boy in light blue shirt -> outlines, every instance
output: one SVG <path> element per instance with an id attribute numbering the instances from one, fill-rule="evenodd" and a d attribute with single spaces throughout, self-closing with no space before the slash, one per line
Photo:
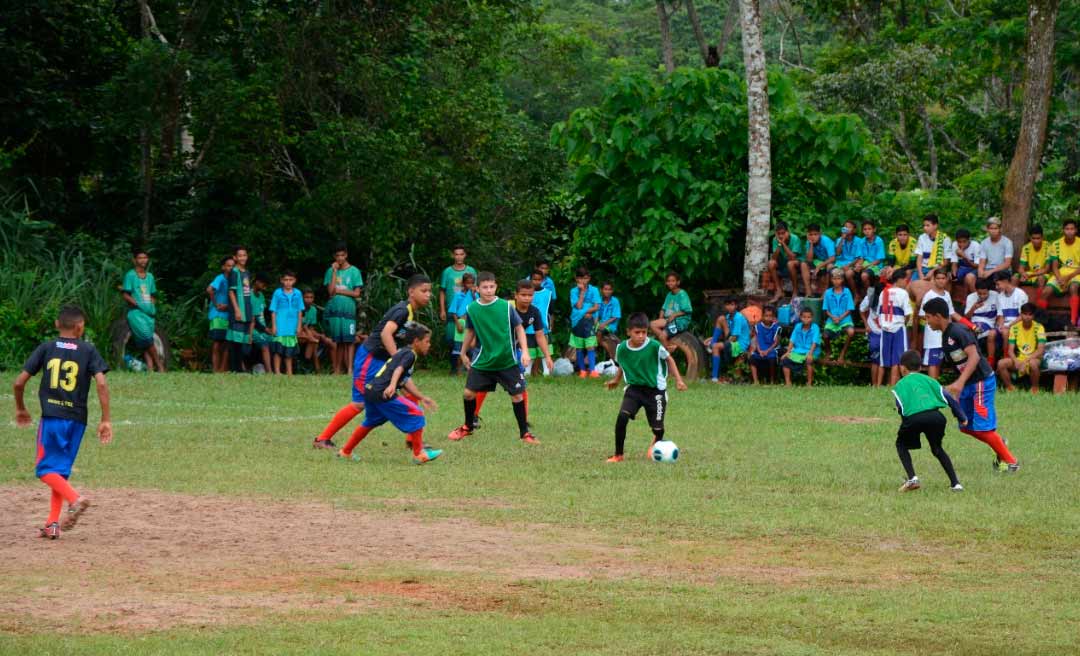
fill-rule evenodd
<path id="1" fill-rule="evenodd" d="M 886 259 L 886 251 L 884 242 L 881 237 L 876 235 L 876 226 L 873 221 L 867 219 L 862 222 L 863 235 L 859 257 L 854 266 L 854 271 L 859 274 L 862 293 L 875 286 L 879 278 Z"/>
<path id="2" fill-rule="evenodd" d="M 725 370 L 748 350 L 750 345 L 750 328 L 749 323 L 743 314 L 738 311 L 738 299 L 733 296 L 728 296 L 724 302 L 725 312 L 717 316 L 711 341 L 712 363 L 712 373 L 711 382 L 720 383 L 719 376 L 722 364 Z"/>
<path id="3" fill-rule="evenodd" d="M 475 288 L 475 276 L 471 273 L 465 273 L 461 278 L 461 289 L 454 293 L 449 307 L 447 311 L 448 323 L 454 329 L 452 345 L 450 356 L 450 375 L 458 375 L 459 369 L 462 343 L 464 338 L 466 311 L 469 305 L 479 298 Z"/>
<path id="4" fill-rule="evenodd" d="M 234 265 L 234 257 L 226 256 L 220 262 L 221 271 L 206 288 L 206 293 L 209 298 L 208 318 L 209 322 L 209 336 L 212 341 L 212 371 L 216 373 L 225 373 L 228 369 L 228 357 L 227 334 L 229 318 L 228 277 Z"/>
<path id="5" fill-rule="evenodd" d="M 809 308 L 803 308 L 800 313 L 800 324 L 793 330 L 788 348 L 781 360 L 785 381 L 785 386 L 790 387 L 792 374 L 798 374 L 805 369 L 808 388 L 812 386 L 814 358 L 820 354 L 821 333 L 819 327 L 813 323 L 813 311 Z"/>
<path id="6" fill-rule="evenodd" d="M 822 234 L 820 225 L 812 224 L 807 227 L 806 244 L 806 257 L 801 263 L 802 275 L 805 289 L 808 295 L 812 296 L 817 294 L 817 284 L 819 276 L 831 269 L 836 259 L 836 246 L 834 241 L 826 235 Z"/>
<path id="7" fill-rule="evenodd" d="M 296 277 L 295 273 L 287 270 L 281 276 L 280 281 L 282 286 L 273 293 L 269 308 L 271 320 L 270 325 L 270 333 L 274 337 L 270 345 L 274 374 L 281 374 L 283 360 L 285 365 L 285 374 L 291 376 L 293 372 L 293 362 L 299 351 L 298 335 L 302 321 L 305 306 L 302 293 L 294 288 Z"/>
<path id="8" fill-rule="evenodd" d="M 601 337 L 607 334 L 618 335 L 618 325 L 621 318 L 621 305 L 619 299 L 613 295 L 613 284 L 610 282 L 604 282 L 601 287 L 601 301 L 598 316 L 597 335 Z"/>
<path id="9" fill-rule="evenodd" d="M 836 339 L 842 333 L 846 333 L 846 339 L 839 358 L 840 363 L 844 362 L 849 345 L 854 334 L 854 324 L 852 316 L 856 308 L 851 290 L 844 286 L 844 271 L 839 268 L 834 268 L 831 274 L 832 288 L 826 291 L 823 298 L 823 310 L 826 316 L 824 335 L 823 334 L 825 354 L 831 354 L 829 343 L 831 339 Z"/>
<path id="10" fill-rule="evenodd" d="M 596 358 L 595 351 L 597 340 L 595 331 L 596 313 L 599 309 L 601 300 L 599 289 L 589 284 L 591 277 L 586 267 L 579 267 L 575 274 L 576 285 L 570 290 L 571 324 L 570 346 L 576 350 L 576 359 L 580 377 L 601 377 L 595 369 Z"/>

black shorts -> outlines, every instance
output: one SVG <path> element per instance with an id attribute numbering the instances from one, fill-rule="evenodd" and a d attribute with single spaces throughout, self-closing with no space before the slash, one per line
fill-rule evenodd
<path id="1" fill-rule="evenodd" d="M 940 446 L 945 433 L 947 422 L 945 417 L 938 409 L 925 411 L 903 418 L 897 437 L 897 444 L 910 450 L 921 449 L 920 435 L 925 434 L 928 442 L 932 448 Z"/>
<path id="2" fill-rule="evenodd" d="M 644 408 L 647 421 L 653 430 L 663 430 L 667 403 L 667 395 L 665 391 L 654 388 L 632 385 L 625 388 L 620 414 L 626 414 L 630 420 L 635 419 L 639 409 Z"/>
<path id="3" fill-rule="evenodd" d="M 516 366 L 500 371 L 485 371 L 479 370 L 474 367 L 470 368 L 466 380 L 466 389 L 476 392 L 491 392 L 500 386 L 510 394 L 515 395 L 521 394 L 526 391 L 526 380 L 520 368 Z"/>

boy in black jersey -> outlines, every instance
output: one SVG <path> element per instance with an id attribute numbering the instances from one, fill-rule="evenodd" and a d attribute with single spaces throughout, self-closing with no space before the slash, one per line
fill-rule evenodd
<path id="1" fill-rule="evenodd" d="M 412 447 L 414 464 L 423 464 L 439 457 L 441 450 L 424 447 L 422 438 L 425 421 L 421 405 L 432 410 L 437 409 L 437 404 L 430 398 L 423 395 L 412 380 L 412 372 L 417 356 L 428 354 L 431 344 L 431 330 L 422 324 L 410 322 L 406 325 L 403 340 L 407 345 L 397 350 L 381 368 L 370 377 L 365 385 L 365 417 L 363 423 L 354 432 L 344 448 L 338 452 L 338 457 L 360 459 L 352 454 L 353 450 L 370 432 L 388 421 L 407 435 L 407 444 Z M 408 395 L 398 394 L 403 388 Z"/>
<path id="2" fill-rule="evenodd" d="M 101 418 L 97 432 L 102 445 L 112 441 L 110 415 L 109 392 L 105 377 L 108 367 L 93 345 L 80 339 L 85 331 L 85 315 L 79 307 L 65 306 L 60 312 L 55 324 L 59 331 L 59 338 L 44 342 L 36 348 L 17 377 L 14 386 L 17 427 L 31 426 L 31 416 L 24 403 L 25 386 L 32 376 L 45 369 L 39 393 L 42 410 L 37 439 L 36 475 L 52 489 L 50 512 L 39 536 L 56 540 L 63 531 L 72 529 L 90 505 L 90 500 L 75 491 L 67 481 L 80 446 L 87 422 L 87 401 L 91 380 L 95 381 L 101 408 Z M 64 521 L 59 522 L 64 500 L 69 504 Z"/>

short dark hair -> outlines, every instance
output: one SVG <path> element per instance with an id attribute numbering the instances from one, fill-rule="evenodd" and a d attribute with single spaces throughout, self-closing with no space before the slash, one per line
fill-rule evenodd
<path id="1" fill-rule="evenodd" d="M 462 280 L 463 282 L 467 280 L 473 282 L 475 282 L 475 277 L 472 273 L 468 272 L 467 272 L 462 275 Z"/>
<path id="2" fill-rule="evenodd" d="M 628 329 L 648 329 L 649 325 L 649 316 L 642 312 L 633 312 L 628 319 Z"/>
<path id="3" fill-rule="evenodd" d="M 931 315 L 931 314 L 947 318 L 951 316 L 951 310 L 945 299 L 939 298 L 935 298 L 926 302 L 923 308 L 925 315 Z"/>
<path id="4" fill-rule="evenodd" d="M 536 261 L 536 266 L 537 268 L 542 265 L 549 265 L 550 267 L 550 261 L 546 258 L 541 258 Z"/>
<path id="5" fill-rule="evenodd" d="M 933 270 L 930 277 L 935 277 L 939 275 L 943 275 L 947 276 L 948 272 L 945 267 L 940 267 Z"/>
<path id="6" fill-rule="evenodd" d="M 900 365 L 910 371 L 919 371 L 922 363 L 922 359 L 918 351 L 912 350 L 908 350 L 903 353 L 900 359 Z"/>
<path id="7" fill-rule="evenodd" d="M 575 277 L 579 278 L 582 277 L 586 277 L 590 276 L 588 269 L 584 266 L 579 266 L 575 272 Z"/>
<path id="8" fill-rule="evenodd" d="M 467 248 L 462 244 L 459 243 L 452 246 L 450 250 L 453 252 L 457 250 L 462 250 L 467 252 Z"/>
<path id="9" fill-rule="evenodd" d="M 955 236 L 958 239 L 970 239 L 971 237 L 970 231 L 964 228 L 961 228 L 956 231 Z"/>
<path id="10" fill-rule="evenodd" d="M 405 324 L 404 339 L 405 344 L 411 344 L 431 334 L 431 329 L 422 323 L 414 321 L 410 321 Z"/>
<path id="11" fill-rule="evenodd" d="M 813 311 L 811 308 L 807 307 L 803 307 L 800 311 L 800 316 L 807 314 L 813 315 Z"/>
<path id="12" fill-rule="evenodd" d="M 235 257 L 232 255 L 229 255 L 222 257 L 219 262 L 219 266 L 223 266 L 226 262 L 231 260 L 235 261 Z"/>
<path id="13" fill-rule="evenodd" d="M 610 280 L 606 280 L 602 282 L 600 286 L 601 288 L 606 287 L 610 287 L 614 288 L 613 284 Z"/>
<path id="14" fill-rule="evenodd" d="M 682 279 L 680 274 L 673 270 L 669 270 L 665 275 L 665 281 L 669 277 L 674 277 L 680 284 Z"/>
<path id="15" fill-rule="evenodd" d="M 516 287 L 516 291 L 520 291 L 524 290 L 533 291 L 534 289 L 532 282 L 528 279 L 518 280 Z"/>
<path id="16" fill-rule="evenodd" d="M 1075 229 L 1078 224 L 1077 220 L 1073 218 L 1069 218 L 1064 220 L 1062 224 L 1062 228 L 1072 225 Z"/>
<path id="17" fill-rule="evenodd" d="M 1020 308 L 1020 314 L 1035 314 L 1037 310 L 1037 306 L 1034 304 L 1029 302 L 1023 304 Z"/>
<path id="18" fill-rule="evenodd" d="M 314 290 L 310 287 L 304 287 L 301 289 L 301 293 L 305 295 L 310 294 L 314 295 Z"/>
<path id="19" fill-rule="evenodd" d="M 1029 229 L 1029 235 L 1043 235 L 1043 230 L 1042 226 L 1038 224 L 1033 224 Z"/>
<path id="20" fill-rule="evenodd" d="M 61 307 L 58 313 L 57 318 L 60 328 L 69 330 L 75 327 L 79 322 L 85 322 L 86 316 L 84 312 L 79 306 L 73 305 L 66 305 Z"/>
<path id="21" fill-rule="evenodd" d="M 777 221 L 775 225 L 775 231 L 785 230 L 785 231 L 789 230 L 788 225 L 783 221 Z"/>
<path id="22" fill-rule="evenodd" d="M 906 271 L 899 269 L 894 270 L 889 279 L 890 283 L 895 284 L 901 280 L 906 279 L 907 275 Z"/>
<path id="23" fill-rule="evenodd" d="M 874 221 L 870 219 L 863 219 L 862 224 L 863 228 L 864 227 L 868 225 L 872 227 L 876 228 L 876 225 Z"/>
<path id="24" fill-rule="evenodd" d="M 936 214 L 931 213 L 924 216 L 922 219 L 923 222 L 930 222 L 935 225 L 939 225 L 939 220 Z"/>
<path id="25" fill-rule="evenodd" d="M 233 254 L 234 256 L 240 252 L 241 251 L 247 252 L 249 250 L 248 249 L 245 245 L 241 244 L 239 245 L 235 245 L 233 248 Z"/>
<path id="26" fill-rule="evenodd" d="M 347 243 L 344 241 L 339 241 L 335 243 L 333 252 L 335 255 L 340 252 L 348 253 Z"/>
<path id="27" fill-rule="evenodd" d="M 910 233 L 910 227 L 906 224 L 901 224 L 896 227 L 895 232 L 898 234 L 902 232 Z"/>
<path id="28" fill-rule="evenodd" d="M 763 314 L 771 313 L 775 316 L 777 313 L 777 308 L 773 305 L 766 305 L 763 309 Z"/>
<path id="29" fill-rule="evenodd" d="M 994 277 L 995 281 L 1012 280 L 1012 275 L 1007 271 L 999 271 Z"/>
<path id="30" fill-rule="evenodd" d="M 993 290 L 993 282 L 988 276 L 983 278 L 978 278 L 976 282 L 976 289 Z"/>
<path id="31" fill-rule="evenodd" d="M 543 279 L 545 276 L 543 272 L 538 269 L 534 269 L 530 274 L 530 278 L 538 276 Z"/>
<path id="32" fill-rule="evenodd" d="M 287 277 L 291 277 L 296 278 L 296 275 L 294 271 L 287 269 L 281 273 L 280 277 L 282 278 Z"/>
<path id="33" fill-rule="evenodd" d="M 407 282 L 407 289 L 411 290 L 424 284 L 430 284 L 431 282 L 430 278 L 423 274 L 415 274 L 409 278 Z"/>
<path id="34" fill-rule="evenodd" d="M 733 295 L 729 295 L 724 298 L 723 302 L 725 305 L 731 303 L 737 304 L 739 299 L 735 296 Z"/>
<path id="35" fill-rule="evenodd" d="M 137 257 L 140 255 L 145 255 L 149 258 L 149 252 L 144 248 L 133 248 L 132 251 L 132 258 Z"/>
<path id="36" fill-rule="evenodd" d="M 496 277 L 492 272 L 486 271 L 482 271 L 478 273 L 477 279 L 477 283 L 480 284 L 491 281 L 493 282 L 496 281 Z"/>
<path id="37" fill-rule="evenodd" d="M 807 226 L 807 232 L 821 232 L 821 225 L 816 223 L 812 223 Z"/>

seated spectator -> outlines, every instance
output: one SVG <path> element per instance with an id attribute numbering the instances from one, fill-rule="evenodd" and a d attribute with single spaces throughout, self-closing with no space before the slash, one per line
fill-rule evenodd
<path id="1" fill-rule="evenodd" d="M 833 267 L 842 269 L 846 281 L 849 287 L 855 289 L 855 274 L 854 265 L 860 259 L 863 248 L 863 238 L 857 234 L 857 228 L 854 221 L 846 220 L 841 229 L 841 233 L 836 242 L 836 259 Z"/>
<path id="2" fill-rule="evenodd" d="M 1029 242 L 1023 246 L 1020 255 L 1017 278 L 1020 285 L 1036 287 L 1035 301 L 1037 306 L 1046 309 L 1048 304 L 1044 297 L 1044 289 L 1052 272 L 1049 254 L 1051 247 L 1045 242 L 1042 227 L 1034 224 L 1029 230 Z"/>
<path id="3" fill-rule="evenodd" d="M 953 244 L 949 236 L 939 229 L 939 221 L 937 215 L 929 214 L 923 218 L 923 233 L 918 239 L 916 246 L 916 272 L 915 277 L 920 280 L 929 280 L 933 271 L 947 265 L 953 258 Z"/>
<path id="4" fill-rule="evenodd" d="M 867 218 L 862 223 L 863 236 L 862 241 L 862 248 L 858 259 L 853 268 L 859 276 L 858 287 L 853 287 L 853 291 L 860 300 L 880 277 L 882 269 L 885 265 L 886 252 L 884 243 L 881 237 L 876 235 L 876 224 Z"/>
<path id="5" fill-rule="evenodd" d="M 769 303 L 776 304 L 783 296 L 782 278 L 788 278 L 792 285 L 792 297 L 797 296 L 798 288 L 799 272 L 802 260 L 805 254 L 801 239 L 790 232 L 787 225 L 781 221 L 777 221 L 766 273 L 767 280 L 771 281 L 775 291 Z M 809 289 L 804 290 L 809 296 Z"/>
<path id="6" fill-rule="evenodd" d="M 319 319 L 319 309 L 315 304 L 315 293 L 309 288 L 304 288 L 303 293 L 304 308 L 300 331 L 297 336 L 301 355 L 304 359 L 311 361 L 316 374 L 320 373 L 321 367 L 318 348 L 321 345 L 330 350 L 334 347 L 334 342 L 321 331 Z"/>
<path id="7" fill-rule="evenodd" d="M 712 374 L 711 381 L 715 383 L 721 382 L 719 376 L 722 368 L 726 372 L 729 367 L 749 349 L 750 341 L 750 326 L 744 315 L 738 311 L 738 301 L 736 297 L 728 296 L 724 302 L 725 312 L 718 315 L 715 322 L 712 338 L 708 342 L 711 347 L 712 359 Z"/>
<path id="8" fill-rule="evenodd" d="M 753 326 L 749 360 L 753 384 L 758 385 L 763 373 L 771 382 L 775 383 L 779 356 L 780 338 L 783 329 L 777 319 L 777 311 L 775 306 L 767 305 L 763 310 L 761 321 Z"/>
<path id="9" fill-rule="evenodd" d="M 975 293 L 976 282 L 978 278 L 979 265 L 983 258 L 980 245 L 972 240 L 969 231 L 965 229 L 959 229 L 956 233 L 956 242 L 952 262 L 952 277 L 956 282 L 964 285 L 965 294 Z"/>
<path id="10" fill-rule="evenodd" d="M 895 237 L 890 241 L 887 251 L 887 259 L 888 269 L 885 273 L 885 280 L 889 279 L 893 271 L 897 270 L 904 271 L 909 279 L 916 266 L 915 246 L 916 242 L 911 239 L 909 225 L 901 224 L 895 230 Z"/>
<path id="11" fill-rule="evenodd" d="M 1005 357 L 997 363 L 997 372 L 1006 386 L 1006 391 L 1016 391 L 1010 374 L 1015 371 L 1019 377 L 1026 375 L 1030 377 L 1032 393 L 1037 393 L 1039 388 L 1040 368 L 1045 349 L 1046 341 L 1045 328 L 1033 318 L 1037 307 L 1031 303 L 1025 303 L 1020 309 L 1020 319 L 1011 326 L 1006 347 Z"/>
<path id="12" fill-rule="evenodd" d="M 805 257 L 801 264 L 802 276 L 807 296 L 817 296 L 819 277 L 830 271 L 836 259 L 836 246 L 834 241 L 822 233 L 819 225 L 813 223 L 807 227 L 806 248 Z"/>
<path id="13" fill-rule="evenodd" d="M 1014 253 L 1014 246 L 1010 239 L 1002 235 L 1001 220 L 997 217 L 990 217 L 987 221 L 987 227 L 988 237 L 981 242 L 980 246 L 982 258 L 980 262 L 978 274 L 980 278 L 988 278 L 1004 272 L 1011 274 L 1012 261 Z"/>
<path id="14" fill-rule="evenodd" d="M 838 267 L 833 269 L 831 274 L 832 288 L 826 291 L 823 298 L 823 310 L 826 316 L 825 328 L 823 335 L 825 356 L 831 356 L 830 341 L 839 337 L 842 332 L 847 335 L 839 359 L 842 364 L 845 360 L 847 351 L 854 334 L 854 324 L 852 316 L 855 310 L 855 304 L 851 290 L 844 286 L 845 274 L 843 270 Z"/>
<path id="15" fill-rule="evenodd" d="M 793 329 L 788 348 L 781 360 L 785 381 L 785 386 L 790 387 L 793 374 L 797 375 L 805 370 L 807 383 L 807 387 L 812 386 L 814 358 L 820 354 L 821 335 L 819 327 L 813 322 L 813 310 L 804 307 L 800 312 L 800 324 Z"/>
<path id="16" fill-rule="evenodd" d="M 692 305 L 688 293 L 681 288 L 681 277 L 675 271 L 671 271 L 666 275 L 665 283 L 669 291 L 663 304 L 659 318 L 651 322 L 650 327 L 661 342 L 667 348 L 669 338 L 688 329 L 692 319 Z"/>

